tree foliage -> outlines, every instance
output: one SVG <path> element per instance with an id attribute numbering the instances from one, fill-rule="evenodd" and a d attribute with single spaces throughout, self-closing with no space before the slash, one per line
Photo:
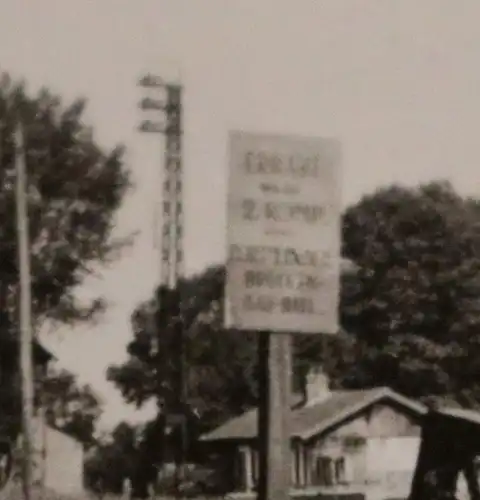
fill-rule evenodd
<path id="1" fill-rule="evenodd" d="M 132 318 L 134 337 L 127 347 L 129 358 L 124 365 L 109 367 L 108 376 L 122 392 L 127 402 L 141 405 L 151 398 L 160 398 L 162 403 L 170 407 L 175 404 L 178 395 L 179 343 L 178 331 L 175 327 L 175 321 L 179 320 L 185 333 L 184 344 L 187 372 L 188 400 L 191 410 L 195 412 L 206 426 L 215 425 L 220 421 L 251 406 L 256 400 L 256 347 L 254 335 L 225 330 L 222 325 L 224 270 L 220 267 L 215 267 L 198 276 L 181 283 L 178 292 L 172 292 L 162 289 L 158 289 L 160 308 L 155 314 L 155 300 L 142 304 L 135 312 Z M 157 339 L 155 324 L 152 320 L 152 313 L 163 332 Z M 178 308 L 178 302 L 180 306 L 179 316 L 172 316 L 171 311 Z"/>
<path id="2" fill-rule="evenodd" d="M 42 378 L 37 386 L 38 403 L 43 406 L 47 422 L 51 426 L 60 430 L 75 438 L 87 446 L 91 444 L 94 440 L 95 425 L 101 414 L 101 401 L 89 385 L 82 385 L 77 382 L 74 375 L 65 370 L 58 370 Z"/>
<path id="3" fill-rule="evenodd" d="M 428 399 L 434 397 L 473 407 L 480 399 L 480 335 L 480 201 L 462 198 L 448 183 L 436 182 L 414 188 L 392 186 L 378 190 L 347 209 L 343 216 L 343 256 L 355 264 L 357 272 L 342 275 L 340 311 L 342 330 L 338 335 L 327 338 L 294 334 L 294 369 L 296 389 L 302 388 L 302 379 L 311 365 L 322 363 L 329 374 L 333 388 L 362 388 L 387 385 L 413 398 Z M 178 290 L 166 296 L 166 290 L 159 290 L 160 311 L 156 311 L 154 300 L 139 306 L 132 318 L 133 338 L 128 347 L 129 358 L 125 364 L 109 368 L 109 377 L 122 392 L 126 401 L 140 405 L 150 398 L 158 398 L 167 402 L 177 394 L 176 375 L 179 363 L 178 339 L 173 325 L 179 318 L 185 330 L 188 366 L 189 406 L 198 412 L 203 430 L 214 426 L 256 404 L 258 395 L 257 378 L 257 351 L 255 335 L 243 332 L 227 331 L 222 327 L 224 269 L 218 266 L 182 283 Z M 162 332 L 157 342 L 155 325 L 159 325 Z"/>
<path id="4" fill-rule="evenodd" d="M 125 480 L 131 477 L 136 454 L 136 447 L 137 433 L 136 428 L 122 421 L 113 431 L 110 440 L 106 442 L 99 442 L 89 450 L 88 456 L 85 462 L 85 480 L 87 488 L 91 491 L 98 494 L 112 493 L 113 494 L 122 494 Z"/>
<path id="5" fill-rule="evenodd" d="M 180 320 L 183 326 L 187 381 L 187 401 L 189 410 L 199 418 L 194 434 L 212 428 L 228 419 L 256 405 L 258 398 L 257 336 L 255 332 L 242 332 L 223 328 L 223 319 L 225 271 L 223 265 L 208 269 L 203 273 L 181 282 L 178 291 L 157 290 L 159 297 L 140 305 L 132 316 L 133 340 L 127 345 L 128 359 L 124 364 L 111 366 L 107 373 L 109 378 L 122 393 L 127 403 L 140 406 L 150 399 L 160 399 L 167 411 L 172 409 L 178 395 L 179 343 L 178 333 L 174 327 L 176 315 L 171 313 L 180 304 Z M 294 339 L 294 388 L 297 392 L 302 388 L 305 375 L 312 364 L 323 363 L 334 377 L 351 365 L 354 348 L 351 337 L 340 331 L 338 336 L 327 338 L 295 334 Z M 344 274 L 342 281 L 350 280 L 349 275 Z M 162 332 L 158 338 L 156 324 Z M 160 304 L 160 310 L 155 310 L 155 304 Z"/>
<path id="6" fill-rule="evenodd" d="M 358 265 L 360 272 L 350 281 L 348 289 L 344 290 L 342 312 L 345 327 L 357 340 L 358 359 L 347 376 L 349 385 L 388 385 L 410 396 L 446 395 L 465 404 L 473 404 L 480 396 L 478 389 L 479 362 L 480 286 L 480 206 L 477 200 L 462 198 L 448 183 L 437 182 L 410 189 L 394 186 L 377 191 L 346 211 L 344 219 L 343 240 L 343 253 Z"/>
<path id="7" fill-rule="evenodd" d="M 86 101 L 78 100 L 64 107 L 59 98 L 45 89 L 33 96 L 29 95 L 24 85 L 13 82 L 5 74 L 0 84 L 0 332 L 16 334 L 15 312 L 18 283 L 17 244 L 15 210 L 15 154 L 14 135 L 18 122 L 23 125 L 28 181 L 27 192 L 31 249 L 33 315 L 37 324 L 45 319 L 67 322 L 90 319 L 93 313 L 101 309 L 103 304 L 100 298 L 88 304 L 79 303 L 75 296 L 76 289 L 86 277 L 92 275 L 97 264 L 108 262 L 128 239 L 116 240 L 112 238 L 115 214 L 129 186 L 129 174 L 123 163 L 123 151 L 120 146 L 106 152 L 96 143 L 90 129 L 82 121 Z"/>
<path id="8" fill-rule="evenodd" d="M 17 344 L 19 278 L 15 197 L 16 161 L 23 156 L 26 164 L 27 176 L 26 191 L 29 221 L 33 324 L 36 334 L 44 321 L 70 323 L 89 320 L 106 306 L 101 296 L 88 303 L 78 301 L 76 297 L 77 288 L 87 277 L 92 275 L 98 265 L 108 263 L 117 256 L 116 252 L 129 242 L 130 237 L 114 238 L 112 234 L 116 213 L 129 187 L 129 173 L 123 162 L 123 151 L 120 146 L 108 151 L 101 148 L 83 119 L 86 102 L 81 99 L 65 105 L 58 96 L 46 89 L 34 94 L 28 92 L 24 83 L 15 82 L 4 73 L 0 79 L 0 340 L 3 353 L 7 342 Z M 45 396 L 48 400 L 50 422 L 64 428 L 83 440 L 91 437 L 91 428 L 98 412 L 96 398 L 88 388 L 77 387 L 69 374 L 61 373 L 45 382 Z M 2 360 L 2 402 L 11 401 L 13 419 L 18 421 L 19 403 L 19 391 L 14 374 L 18 372 L 17 356 L 13 356 L 11 364 L 9 360 Z M 20 125 L 23 132 L 23 144 L 16 144 L 15 137 Z M 7 381 L 7 371 L 11 372 L 12 382 Z"/>

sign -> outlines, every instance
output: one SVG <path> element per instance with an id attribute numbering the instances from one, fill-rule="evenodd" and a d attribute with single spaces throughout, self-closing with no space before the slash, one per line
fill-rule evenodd
<path id="1" fill-rule="evenodd" d="M 232 131 L 229 142 L 229 182 L 227 230 L 226 326 L 232 328 L 278 332 L 321 333 L 336 333 L 338 329 L 338 317 L 340 258 L 340 223 L 341 203 L 340 182 L 340 147 L 337 141 L 328 139 L 252 134 Z"/>

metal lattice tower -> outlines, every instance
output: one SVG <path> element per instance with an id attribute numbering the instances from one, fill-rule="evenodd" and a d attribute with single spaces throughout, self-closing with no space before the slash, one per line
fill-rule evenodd
<path id="1" fill-rule="evenodd" d="M 176 286 L 178 278 L 183 276 L 183 212 L 182 193 L 183 189 L 182 176 L 182 142 L 181 119 L 181 86 L 167 85 L 167 120 L 165 156 L 166 176 L 164 187 L 164 206 L 163 211 L 164 219 L 162 237 L 162 269 L 161 273 L 165 284 L 171 288 Z"/>
<path id="2" fill-rule="evenodd" d="M 140 108 L 145 111 L 158 113 L 154 120 L 147 119 L 142 121 L 140 128 L 140 132 L 161 134 L 165 136 L 164 170 L 162 212 L 161 264 L 160 277 L 161 284 L 171 289 L 176 288 L 179 278 L 184 274 L 183 228 L 184 221 L 183 214 L 182 141 L 182 87 L 178 84 L 167 83 L 158 76 L 148 75 L 140 80 L 140 86 L 157 95 L 146 97 L 140 102 Z M 160 97 L 163 92 L 164 98 Z"/>
<path id="3" fill-rule="evenodd" d="M 169 289 L 178 291 L 180 278 L 184 275 L 183 231 L 184 227 L 183 196 L 182 133 L 182 88 L 180 84 L 167 83 L 158 76 L 148 75 L 140 80 L 140 86 L 154 95 L 143 98 L 139 106 L 143 111 L 156 114 L 155 118 L 143 120 L 140 126 L 140 132 L 159 134 L 165 135 L 164 170 L 162 196 L 162 225 L 160 263 L 160 284 Z M 175 334 L 178 344 L 177 408 L 167 410 L 167 417 L 181 428 L 181 457 L 176 469 L 177 496 L 181 496 L 180 488 L 188 443 L 188 433 L 183 407 L 187 400 L 186 369 L 185 334 L 182 321 L 174 321 Z M 157 345 L 152 347 L 155 355 L 159 350 L 161 330 L 152 315 L 153 326 L 156 330 Z M 157 402 L 159 413 L 165 411 L 162 405 L 162 394 L 160 389 Z M 157 294 L 155 307 L 158 312 L 161 308 L 159 293 Z M 174 317 L 180 318 L 180 308 L 174 312 Z M 159 388 L 162 380 L 158 380 Z M 160 96 L 164 92 L 164 99 Z"/>

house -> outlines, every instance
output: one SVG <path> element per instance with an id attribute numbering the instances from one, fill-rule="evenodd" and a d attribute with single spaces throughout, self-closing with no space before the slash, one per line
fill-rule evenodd
<path id="1" fill-rule="evenodd" d="M 83 492 L 83 445 L 68 435 L 45 424 L 43 417 L 37 414 L 33 422 L 33 444 L 35 452 L 35 466 L 34 479 L 38 482 L 42 482 L 44 487 L 59 494 L 75 494 Z M 10 479 L 18 475 L 18 467 L 14 465 L 12 474 L 5 473 L 9 467 L 9 452 L 13 450 L 15 455 L 20 452 L 19 445 L 21 441 L 20 417 L 21 413 L 19 393 L 11 388 L 20 388 L 20 373 L 18 368 L 19 346 L 17 339 L 8 336 L 0 337 L 0 491 L 5 486 L 12 487 Z M 34 369 L 38 376 L 45 375 L 54 356 L 36 340 L 33 344 L 33 355 Z"/>
<path id="2" fill-rule="evenodd" d="M 291 458 L 292 494 L 302 496 L 360 498 L 367 499 L 406 498 L 409 491 L 420 443 L 420 418 L 428 411 L 425 406 L 384 387 L 366 390 L 330 391 L 328 378 L 319 368 L 308 374 L 304 399 L 294 398 L 291 414 Z M 257 424 L 257 410 L 253 409 L 201 437 L 202 441 L 223 456 L 224 475 L 229 477 L 232 493 L 241 496 L 254 496 L 258 474 Z"/>
<path id="3" fill-rule="evenodd" d="M 41 484 L 43 488 L 61 495 L 75 496 L 85 494 L 83 474 L 84 465 L 84 448 L 81 442 L 69 435 L 48 425 L 42 417 L 38 416 L 33 421 L 33 444 L 35 453 L 34 464 L 34 480 L 37 484 Z"/>

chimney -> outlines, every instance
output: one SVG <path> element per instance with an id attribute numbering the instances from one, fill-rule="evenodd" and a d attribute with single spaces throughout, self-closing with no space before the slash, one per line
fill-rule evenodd
<path id="1" fill-rule="evenodd" d="M 329 379 L 322 367 L 317 366 L 310 369 L 306 377 L 305 392 L 305 405 L 308 406 L 314 405 L 322 402 L 328 399 L 331 395 L 329 384 Z"/>

